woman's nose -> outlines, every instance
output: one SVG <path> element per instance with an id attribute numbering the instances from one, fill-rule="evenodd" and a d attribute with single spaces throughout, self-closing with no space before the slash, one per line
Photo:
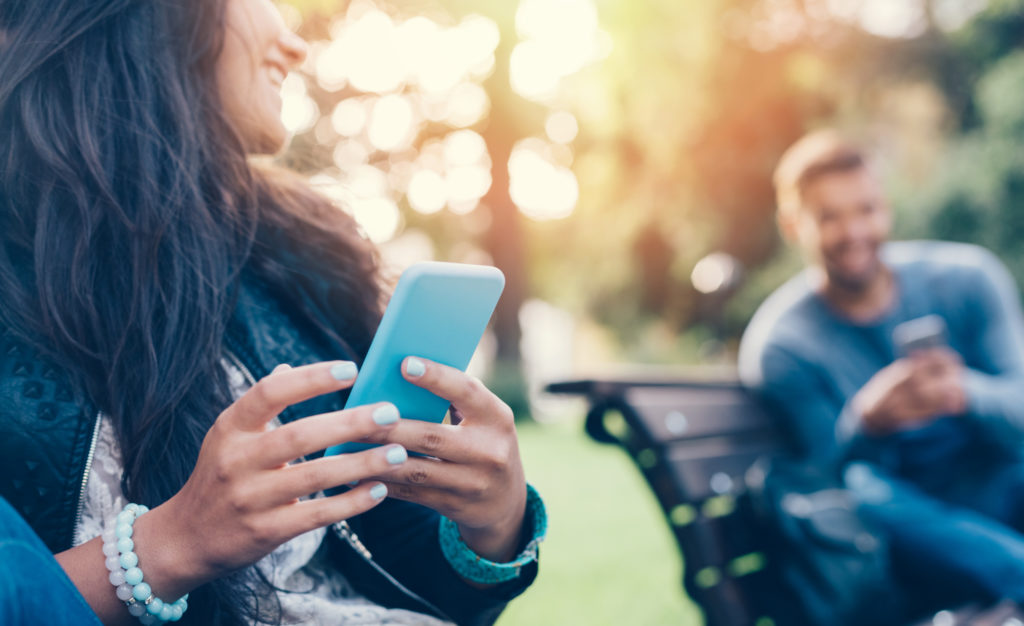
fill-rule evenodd
<path id="1" fill-rule="evenodd" d="M 279 39 L 279 44 L 291 69 L 297 67 L 306 59 L 309 49 L 307 42 L 300 36 L 288 29 L 283 29 Z"/>

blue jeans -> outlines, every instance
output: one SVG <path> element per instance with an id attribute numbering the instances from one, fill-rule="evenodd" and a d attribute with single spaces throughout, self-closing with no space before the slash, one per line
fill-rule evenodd
<path id="1" fill-rule="evenodd" d="M 101 623 L 42 541 L 4 499 L 0 497 L 0 624 L 7 626 L 23 626 L 41 624 L 56 626 L 87 626 Z M 97 575 L 106 577 L 107 573 L 102 563 L 98 563 Z"/>
<path id="2" fill-rule="evenodd" d="M 863 517 L 878 524 L 890 540 L 894 569 L 922 608 L 946 607 L 959 602 L 1002 599 L 1024 602 L 1024 462 L 1007 462 L 971 472 L 939 493 L 931 493 L 876 466 L 856 462 L 846 469 L 846 483 L 858 498 Z"/>

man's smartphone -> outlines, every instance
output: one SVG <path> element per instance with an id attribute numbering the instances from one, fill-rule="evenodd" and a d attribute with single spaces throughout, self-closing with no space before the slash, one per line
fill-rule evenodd
<path id="1" fill-rule="evenodd" d="M 907 321 L 897 325 L 893 332 L 893 339 L 897 354 L 901 358 L 910 356 L 914 352 L 948 345 L 947 332 L 947 325 L 942 317 L 932 314 Z"/>
<path id="2" fill-rule="evenodd" d="M 442 422 L 450 402 L 405 380 L 400 369 L 403 359 L 409 356 L 422 357 L 465 371 L 491 317 L 505 284 L 504 275 L 495 267 L 455 263 L 423 262 L 411 266 L 401 276 L 370 346 L 345 408 L 386 401 L 395 404 L 402 418 Z M 358 451 L 376 445 L 354 442 L 329 447 L 324 455 Z"/>

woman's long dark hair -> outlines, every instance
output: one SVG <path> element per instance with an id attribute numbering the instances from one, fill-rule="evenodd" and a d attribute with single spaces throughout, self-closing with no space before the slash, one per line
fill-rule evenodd
<path id="1" fill-rule="evenodd" d="M 0 303 L 0 323 L 65 367 L 83 392 L 113 420 L 124 459 L 123 487 L 129 500 L 158 505 L 178 491 L 193 469 L 203 435 L 230 400 L 219 358 L 242 269 L 250 268 L 305 310 L 322 331 L 338 340 L 337 328 L 362 351 L 378 320 L 381 298 L 374 252 L 347 217 L 284 173 L 252 168 L 218 101 L 213 69 L 223 40 L 224 0 L 0 0 Z M 239 609 L 241 577 L 213 582 L 193 593 L 185 622 L 234 625 L 253 618 Z"/>

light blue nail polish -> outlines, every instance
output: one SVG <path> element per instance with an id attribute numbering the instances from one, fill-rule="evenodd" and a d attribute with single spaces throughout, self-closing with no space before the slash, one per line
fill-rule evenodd
<path id="1" fill-rule="evenodd" d="M 392 404 L 385 404 L 375 409 L 372 414 L 372 418 L 375 423 L 379 425 L 386 425 L 394 423 L 398 420 L 400 416 L 397 407 Z"/>
<path id="2" fill-rule="evenodd" d="M 346 361 L 333 365 L 330 369 L 331 376 L 340 381 L 350 380 L 356 377 L 358 367 L 352 362 Z"/>
<path id="3" fill-rule="evenodd" d="M 426 367 L 424 362 L 414 357 L 407 359 L 406 366 L 406 372 L 409 376 L 416 377 L 422 376 L 425 373 Z"/>
<path id="4" fill-rule="evenodd" d="M 383 484 L 377 484 L 370 489 L 370 495 L 376 500 L 380 500 L 384 498 L 387 494 L 387 487 Z"/>
<path id="5" fill-rule="evenodd" d="M 389 447 L 386 456 L 387 462 L 393 465 L 401 464 L 407 460 L 408 454 L 404 447 L 399 446 Z"/>

